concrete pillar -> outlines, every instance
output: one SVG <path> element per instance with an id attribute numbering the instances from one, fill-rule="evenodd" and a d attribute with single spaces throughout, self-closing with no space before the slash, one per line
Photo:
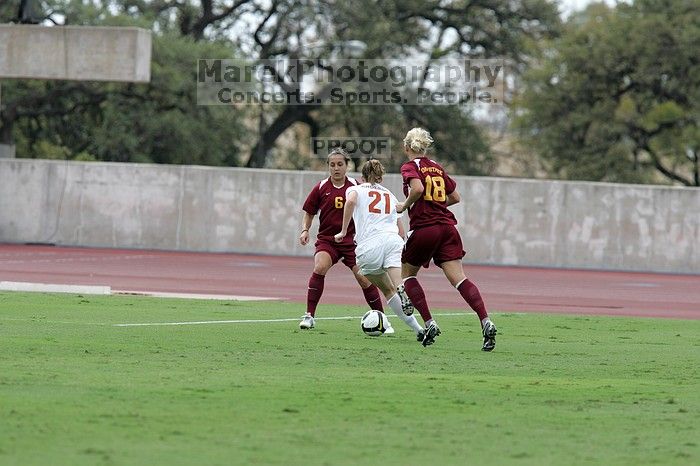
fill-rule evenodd
<path id="1" fill-rule="evenodd" d="M 0 28 L 0 77 L 11 78 L 142 82 L 148 82 L 150 78 L 151 44 L 151 32 L 141 28 L 129 27 L 53 26 L 2 24 Z"/>

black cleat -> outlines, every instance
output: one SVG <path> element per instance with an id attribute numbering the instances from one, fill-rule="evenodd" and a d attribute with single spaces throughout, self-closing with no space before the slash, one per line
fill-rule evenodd
<path id="1" fill-rule="evenodd" d="M 422 341 L 422 346 L 426 347 L 433 344 L 437 336 L 441 335 L 441 331 L 435 322 L 431 322 L 431 323 L 426 329 Z"/>
<path id="2" fill-rule="evenodd" d="M 494 349 L 496 344 L 495 339 L 497 332 L 496 326 L 490 321 L 487 321 L 483 328 L 483 342 L 482 351 L 490 352 Z"/>

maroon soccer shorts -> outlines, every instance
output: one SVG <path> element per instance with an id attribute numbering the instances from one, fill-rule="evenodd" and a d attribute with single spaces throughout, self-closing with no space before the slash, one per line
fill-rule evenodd
<path id="1" fill-rule="evenodd" d="M 355 244 L 340 244 L 324 240 L 317 240 L 315 244 L 315 254 L 321 251 L 323 251 L 329 254 L 334 265 L 342 258 L 342 262 L 349 268 L 353 268 L 356 265 Z"/>
<path id="2" fill-rule="evenodd" d="M 439 266 L 444 262 L 455 260 L 461 260 L 465 254 L 460 236 L 455 226 L 446 224 L 440 224 L 419 228 L 413 231 L 406 242 L 402 255 L 402 262 L 417 266 L 428 266 L 430 260 L 433 259 L 434 263 Z"/>

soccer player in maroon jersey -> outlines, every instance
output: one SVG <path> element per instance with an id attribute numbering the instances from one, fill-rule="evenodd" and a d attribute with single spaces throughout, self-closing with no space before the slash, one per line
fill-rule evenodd
<path id="1" fill-rule="evenodd" d="M 336 243 L 334 236 L 341 231 L 346 191 L 351 186 L 358 185 L 357 181 L 346 176 L 350 158 L 345 150 L 338 148 L 332 150 L 328 156 L 327 161 L 330 176 L 313 187 L 303 206 L 302 232 L 299 239 L 302 246 L 309 243 L 309 232 L 314 216 L 320 211 L 317 240 L 315 244 L 314 269 L 309 281 L 307 297 L 307 311 L 299 325 L 301 329 L 312 329 L 315 324 L 314 318 L 317 306 L 323 292 L 325 276 L 329 269 L 340 260 L 351 270 L 362 289 L 367 303 L 371 309 L 384 311 L 378 288 L 360 273 L 356 262 L 354 238 L 354 223 L 349 226 L 347 235 L 342 242 Z"/>
<path id="2" fill-rule="evenodd" d="M 422 342 L 423 346 L 431 345 L 440 333 L 440 329 L 432 317 L 422 288 L 416 277 L 422 265 L 427 267 L 431 259 L 440 267 L 448 280 L 460 293 L 469 306 L 476 312 L 481 322 L 483 339 L 482 351 L 492 351 L 495 347 L 496 326 L 490 320 L 482 298 L 478 289 L 464 274 L 461 260 L 465 254 L 460 236 L 455 226 L 457 221 L 448 207 L 460 202 L 460 196 L 456 189 L 456 184 L 441 165 L 425 156 L 426 151 L 433 141 L 429 132 L 421 128 L 414 128 L 409 131 L 404 139 L 404 151 L 409 160 L 402 165 L 401 172 L 406 200 L 397 206 L 397 212 L 408 210 L 410 220 L 408 237 L 402 256 L 402 277 L 404 281 L 404 290 L 425 322 L 426 328 Z"/>

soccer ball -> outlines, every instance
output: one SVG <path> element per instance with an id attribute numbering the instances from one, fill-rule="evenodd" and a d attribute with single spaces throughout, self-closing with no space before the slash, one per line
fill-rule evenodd
<path id="1" fill-rule="evenodd" d="M 386 317 L 381 311 L 375 310 L 370 310 L 364 314 L 361 320 L 361 327 L 364 333 L 369 336 L 380 336 L 386 332 Z"/>

